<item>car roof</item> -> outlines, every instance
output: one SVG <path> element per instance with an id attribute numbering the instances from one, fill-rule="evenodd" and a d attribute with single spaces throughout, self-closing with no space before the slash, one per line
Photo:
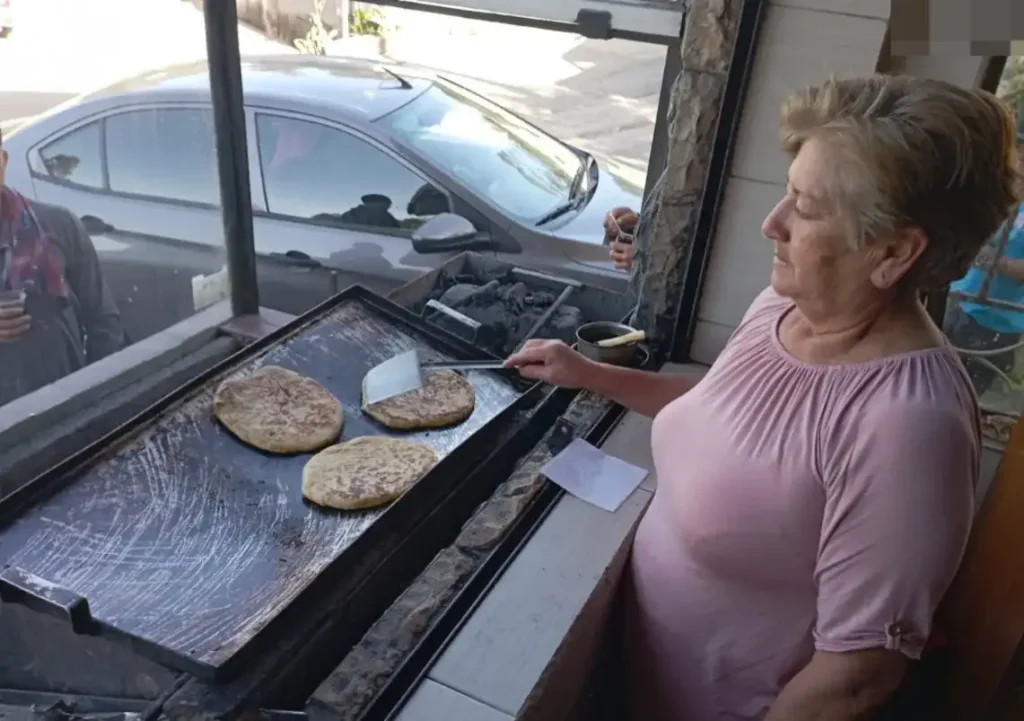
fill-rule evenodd
<path id="1" fill-rule="evenodd" d="M 409 65 L 394 69 L 369 60 L 291 54 L 243 57 L 241 67 L 246 104 L 286 107 L 291 103 L 311 104 L 329 107 L 337 113 L 356 119 L 372 121 L 406 104 L 432 85 L 436 79 L 429 73 Z M 85 103 L 113 98 L 143 102 L 208 100 L 210 95 L 208 65 L 204 60 L 148 71 L 79 97 L 74 103 Z"/>

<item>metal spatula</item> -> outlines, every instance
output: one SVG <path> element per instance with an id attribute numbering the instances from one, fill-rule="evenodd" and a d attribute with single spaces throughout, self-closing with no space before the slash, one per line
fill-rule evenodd
<path id="1" fill-rule="evenodd" d="M 429 363 L 421 363 L 418 351 L 414 349 L 397 355 L 370 369 L 364 377 L 362 387 L 364 405 L 370 405 L 384 400 L 422 387 L 424 382 L 423 370 L 458 370 L 481 369 L 501 369 L 504 362 L 495 360 L 487 361 L 452 361 Z"/>

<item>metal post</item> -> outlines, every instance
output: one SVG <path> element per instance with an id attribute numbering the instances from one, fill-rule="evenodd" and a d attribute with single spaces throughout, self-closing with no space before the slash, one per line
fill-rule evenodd
<path id="1" fill-rule="evenodd" d="M 220 186 L 227 263 L 233 315 L 257 315 L 259 304 L 245 120 L 238 38 L 237 8 L 235 0 L 206 0 L 203 4 Z"/>

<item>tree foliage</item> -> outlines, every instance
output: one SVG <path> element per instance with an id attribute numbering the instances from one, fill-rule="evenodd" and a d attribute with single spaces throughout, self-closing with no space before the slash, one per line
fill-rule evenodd
<path id="1" fill-rule="evenodd" d="M 997 94 L 1015 108 L 1018 114 L 1018 122 L 1024 122 L 1024 118 L 1019 117 L 1024 113 L 1024 56 L 1010 56 L 1007 61 Z"/>
<path id="2" fill-rule="evenodd" d="M 314 0 L 314 6 L 310 17 L 310 27 L 305 37 L 295 40 L 294 44 L 301 53 L 313 55 L 326 55 L 327 47 L 337 36 L 337 31 L 326 27 L 323 16 L 326 0 Z"/>

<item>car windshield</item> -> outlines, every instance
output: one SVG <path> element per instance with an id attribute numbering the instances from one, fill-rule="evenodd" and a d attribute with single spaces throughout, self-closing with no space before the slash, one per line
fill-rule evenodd
<path id="1" fill-rule="evenodd" d="M 564 144 L 486 100 L 441 84 L 435 84 L 412 101 L 377 121 L 388 126 L 395 137 L 509 215 L 530 222 L 536 222 L 570 201 L 574 193 L 574 179 L 585 167 L 579 155 Z"/>

